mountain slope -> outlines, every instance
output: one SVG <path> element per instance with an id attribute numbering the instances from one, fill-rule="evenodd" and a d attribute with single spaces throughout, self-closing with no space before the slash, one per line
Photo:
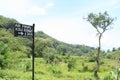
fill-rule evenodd
<path id="1" fill-rule="evenodd" d="M 55 50 L 57 50 L 58 53 L 60 53 L 58 51 L 61 50 L 60 54 L 63 54 L 64 55 L 68 53 L 74 55 L 82 55 L 94 52 L 95 48 L 84 45 L 78 45 L 70 44 L 62 42 L 59 41 L 55 39 L 41 31 L 39 31 L 35 33 L 35 37 L 39 38 L 48 39 L 52 41 L 52 45 Z"/>

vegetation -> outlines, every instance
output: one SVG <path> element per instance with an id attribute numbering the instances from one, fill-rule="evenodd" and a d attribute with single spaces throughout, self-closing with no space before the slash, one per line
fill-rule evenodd
<path id="1" fill-rule="evenodd" d="M 35 42 L 36 45 L 37 43 L 36 48 L 38 44 L 39 49 L 40 47 L 42 48 L 38 50 L 48 51 L 47 50 L 43 50 L 45 49 L 52 48 L 54 54 L 54 52 L 55 52 L 62 55 L 69 55 L 67 54 L 71 55 L 75 55 L 80 56 L 81 55 L 85 55 L 89 53 L 93 53 L 95 50 L 95 48 L 94 47 L 90 47 L 85 45 L 77 45 L 69 44 L 62 42 L 59 41 L 49 36 L 43 32 L 41 31 L 39 31 L 35 33 L 35 39 L 36 37 Z M 39 51 L 35 53 L 39 54 L 41 52 Z M 43 47 L 44 49 L 42 49 Z M 46 51 L 45 53 L 47 53 Z M 40 45 L 42 46 L 39 46 Z M 41 56 L 42 58 L 42 55 Z"/>
<path id="2" fill-rule="evenodd" d="M 90 74 L 94 71 L 95 67 L 95 56 L 96 50 L 94 47 L 90 47 L 85 45 L 77 45 L 69 44 L 62 42 L 59 41 L 49 36 L 43 32 L 41 31 L 37 31 L 39 32 L 35 32 L 35 80 L 96 80 L 94 77 L 94 75 Z M 0 80 L 31 80 L 32 76 L 31 57 L 31 53 L 32 41 L 31 41 L 28 39 L 23 38 L 19 37 L 14 37 L 12 33 L 12 29 L 15 26 L 10 26 L 12 27 L 11 29 L 7 29 L 10 27 L 8 25 L 8 28 L 2 27 L 0 29 Z M 99 74 L 99 79 L 97 80 L 114 80 L 115 77 L 114 76 L 110 76 L 112 75 L 111 72 L 117 75 L 117 79 L 120 79 L 119 71 L 120 61 L 120 49 L 115 48 L 107 53 L 101 51 L 100 57 L 100 62 L 101 68 L 98 74 Z M 16 22 L 19 22 L 15 20 L 14 19 L 6 18 L 2 16 L 0 16 L 0 25 L 7 25 L 7 21 L 11 20 L 12 23 L 12 20 Z M 116 66 L 118 67 L 116 72 Z M 13 25 L 13 23 L 10 24 Z"/>
<path id="3" fill-rule="evenodd" d="M 75 62 L 70 64 L 68 61 L 67 63 L 63 61 L 57 64 L 53 63 L 49 64 L 46 64 L 46 61 L 42 58 L 36 58 L 35 61 L 35 80 L 96 80 L 93 76 L 95 76 L 91 73 L 93 72 L 95 67 L 95 63 L 93 62 L 89 62 L 88 63 L 87 58 L 90 58 L 86 56 L 73 56 L 69 59 L 74 59 L 75 61 Z M 31 80 L 31 65 L 29 65 L 31 61 L 31 59 L 29 58 L 25 58 L 23 59 L 19 59 L 19 62 L 17 63 L 13 66 L 15 68 L 9 69 L 1 69 L 0 72 L 0 80 L 4 80 L 8 79 L 9 80 L 9 79 L 14 80 Z M 101 65 L 99 73 L 99 78 L 98 80 L 114 80 L 114 76 L 112 76 L 111 72 L 112 70 L 115 74 L 116 76 L 116 65 L 117 63 L 119 67 L 120 66 L 120 62 L 119 64 L 118 61 L 113 59 L 103 59 L 104 63 L 102 64 Z M 67 59 L 64 57 L 62 57 L 62 60 Z M 120 79 L 120 76 L 117 77 Z"/>

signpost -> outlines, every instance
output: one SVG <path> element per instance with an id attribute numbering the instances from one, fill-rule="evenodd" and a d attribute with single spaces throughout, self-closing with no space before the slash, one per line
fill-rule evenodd
<path id="1" fill-rule="evenodd" d="M 14 35 L 16 36 L 20 36 L 25 38 L 29 38 L 29 39 L 33 38 L 33 34 L 34 30 L 33 32 L 33 26 L 22 24 L 16 23 L 14 29 Z"/>
<path id="2" fill-rule="evenodd" d="M 34 30 L 35 24 L 32 25 L 34 26 L 22 24 L 16 23 L 14 29 L 14 36 L 16 37 L 20 36 L 25 38 L 32 39 L 32 44 L 33 42 L 32 47 L 32 80 L 34 80 Z"/>

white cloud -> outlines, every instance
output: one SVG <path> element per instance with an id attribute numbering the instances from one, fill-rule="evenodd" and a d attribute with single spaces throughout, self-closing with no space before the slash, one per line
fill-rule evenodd
<path id="1" fill-rule="evenodd" d="M 46 8 L 53 7 L 55 5 L 52 3 L 47 3 Z"/>
<path id="2" fill-rule="evenodd" d="M 27 8 L 26 14 L 37 15 L 45 15 L 47 10 L 47 8 L 53 7 L 55 5 L 52 3 L 47 3 L 47 5 L 43 8 L 42 8 L 38 6 L 31 6 L 28 10 Z"/>
<path id="3" fill-rule="evenodd" d="M 46 10 L 43 8 L 41 8 L 37 6 L 33 6 L 29 8 L 26 12 L 26 14 L 35 15 L 45 15 L 46 14 Z"/>
<path id="4" fill-rule="evenodd" d="M 0 13 L 8 16 L 9 14 L 10 16 L 13 15 L 25 16 L 28 15 L 45 15 L 46 14 L 49 7 L 53 7 L 55 5 L 52 3 L 47 3 L 41 7 L 41 6 L 33 4 L 30 0 L 2 0 L 0 3 Z"/>
<path id="5" fill-rule="evenodd" d="M 110 6 L 114 6 L 118 4 L 120 1 L 118 0 L 109 0 L 109 4 Z"/>
<path id="6" fill-rule="evenodd" d="M 97 12 L 107 11 L 105 10 L 109 11 L 114 9 L 115 8 L 120 8 L 120 4 L 119 6 L 120 2 L 120 0 L 99 0 L 101 1 L 97 0 L 93 2 L 86 6 L 81 7 L 80 10 L 81 10 L 86 13 L 94 12 L 98 11 Z"/>

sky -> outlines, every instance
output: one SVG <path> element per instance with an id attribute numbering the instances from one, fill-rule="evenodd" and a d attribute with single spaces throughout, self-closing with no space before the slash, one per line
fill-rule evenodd
<path id="1" fill-rule="evenodd" d="M 92 12 L 93 13 L 98 14 L 99 12 L 103 13 L 103 12 L 107 11 L 111 18 L 116 18 L 111 26 L 112 28 L 108 30 L 103 34 L 102 39 L 102 50 L 112 49 L 113 47 L 117 48 L 120 47 L 120 36 L 119 38 L 120 30 L 120 0 L 0 0 L 0 15 L 2 15 L 6 17 L 13 18 L 20 22 L 21 23 L 31 25 L 34 23 L 35 25 L 35 31 L 42 31 L 47 34 L 60 41 L 65 42 L 71 44 L 80 44 L 89 46 L 94 47 L 98 47 L 98 36 L 96 36 L 97 31 L 93 27 L 91 24 L 84 19 L 88 14 Z"/>

